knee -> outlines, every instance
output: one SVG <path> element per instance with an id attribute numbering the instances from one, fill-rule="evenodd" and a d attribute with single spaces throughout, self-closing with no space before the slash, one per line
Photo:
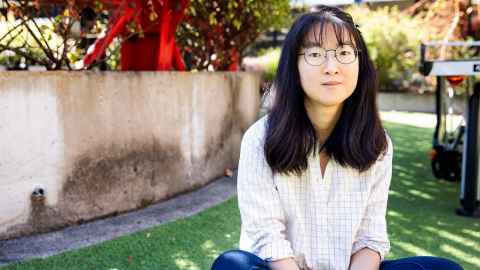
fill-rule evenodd
<path id="1" fill-rule="evenodd" d="M 434 257 L 433 256 L 432 261 L 433 259 L 437 267 L 437 268 L 434 269 L 445 270 L 463 270 L 463 267 L 461 266 L 457 263 L 449 259 L 438 257 Z"/>
<path id="2" fill-rule="evenodd" d="M 264 269 L 268 269 L 264 260 L 253 254 L 246 251 L 240 250 L 231 250 L 223 253 L 218 257 L 215 260 L 212 265 L 211 270 L 237 270 Z"/>
<path id="3" fill-rule="evenodd" d="M 414 269 L 425 270 L 463 270 L 463 268 L 457 263 L 451 260 L 445 258 L 428 256 L 419 256 L 417 257 L 413 257 L 401 259 L 393 262 L 389 267 L 385 267 L 385 269 L 392 270 Z"/>

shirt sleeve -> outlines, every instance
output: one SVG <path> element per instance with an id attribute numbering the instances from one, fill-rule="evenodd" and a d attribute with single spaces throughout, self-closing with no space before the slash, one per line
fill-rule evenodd
<path id="1" fill-rule="evenodd" d="M 246 250 L 255 254 L 264 260 L 273 261 L 290 257 L 294 258 L 294 253 L 286 234 L 286 220 L 284 211 L 280 201 L 279 195 L 275 187 L 272 174 L 270 168 L 266 162 L 263 150 L 263 140 L 255 129 L 249 128 L 242 139 L 237 181 L 238 204 L 240 212 L 242 225 L 242 232 L 240 244 L 240 249 Z M 248 241 L 241 241 L 247 237 Z"/>
<path id="2" fill-rule="evenodd" d="M 353 254 L 365 247 L 378 252 L 382 262 L 390 249 L 390 243 L 388 237 L 386 219 L 386 215 L 388 195 L 391 180 L 392 170 L 393 145 L 388 135 L 387 136 L 388 146 L 387 153 L 378 160 L 378 168 L 375 169 L 373 186 L 370 194 L 368 200 L 367 208 L 363 217 L 352 248 L 352 254 Z"/>

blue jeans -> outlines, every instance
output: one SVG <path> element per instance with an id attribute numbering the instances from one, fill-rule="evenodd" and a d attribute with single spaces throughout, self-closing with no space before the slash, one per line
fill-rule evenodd
<path id="1" fill-rule="evenodd" d="M 417 256 L 415 257 L 411 257 L 393 260 L 386 260 L 381 262 L 380 270 L 464 270 L 461 266 L 454 262 L 444 258 L 424 256 Z M 267 270 L 269 269 L 266 262 L 254 254 L 240 250 L 231 250 L 225 252 L 218 257 L 213 263 L 211 270 Z"/>

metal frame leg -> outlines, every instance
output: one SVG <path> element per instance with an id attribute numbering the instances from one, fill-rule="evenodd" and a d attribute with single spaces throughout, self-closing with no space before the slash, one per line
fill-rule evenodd
<path id="1" fill-rule="evenodd" d="M 473 217 L 480 217 L 479 198 L 479 146 L 478 148 L 479 140 L 478 136 L 479 118 L 480 92 L 480 82 L 477 82 L 474 87 L 473 94 L 469 98 L 467 110 L 468 110 L 468 115 L 466 129 L 466 133 L 464 146 L 461 189 L 460 198 L 461 208 L 457 209 L 456 213 L 459 215 Z"/>

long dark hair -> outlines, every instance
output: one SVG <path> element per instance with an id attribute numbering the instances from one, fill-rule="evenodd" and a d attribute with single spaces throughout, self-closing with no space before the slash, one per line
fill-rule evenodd
<path id="1" fill-rule="evenodd" d="M 341 165 L 357 169 L 362 172 L 367 170 L 387 148 L 387 138 L 380 119 L 376 99 L 378 87 L 377 73 L 367 51 L 366 45 L 361 34 L 350 15 L 335 7 L 321 6 L 319 11 L 302 15 L 294 23 L 285 38 L 273 86 L 275 93 L 273 105 L 267 121 L 267 128 L 264 147 L 265 157 L 273 173 L 280 173 L 301 175 L 308 167 L 308 157 L 313 151 L 319 152 L 320 148 L 325 149 L 326 153 Z M 332 25 L 339 43 L 345 43 L 344 30 L 359 52 L 358 58 L 359 66 L 358 81 L 353 93 L 344 102 L 340 116 L 334 128 L 322 147 L 319 146 L 314 127 L 307 114 L 304 103 L 305 95 L 301 86 L 298 65 L 298 52 L 303 45 L 307 34 L 316 26 L 320 26 L 320 40 L 324 34 L 325 25 Z"/>

